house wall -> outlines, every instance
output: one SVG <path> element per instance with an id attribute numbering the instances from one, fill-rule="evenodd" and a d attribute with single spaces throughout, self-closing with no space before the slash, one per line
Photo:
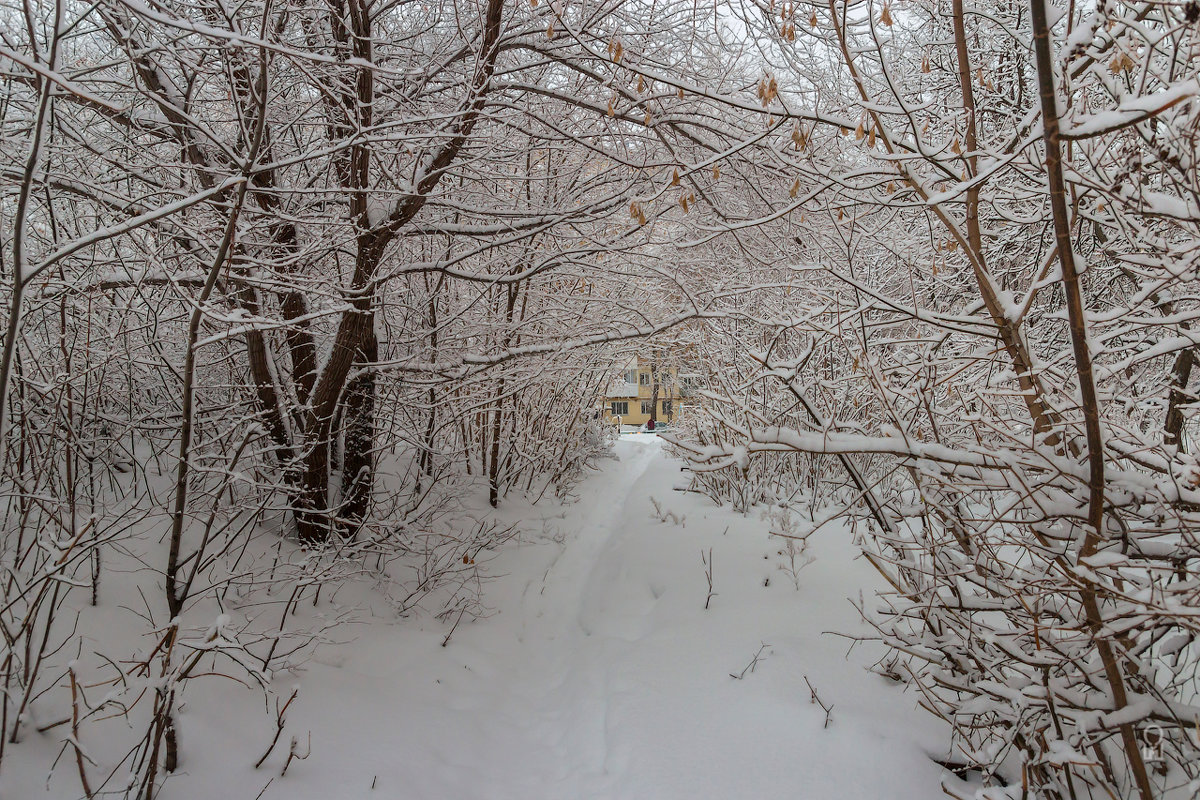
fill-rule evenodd
<path id="1" fill-rule="evenodd" d="M 603 415 L 606 420 L 615 424 L 616 420 L 612 414 L 612 401 L 628 402 L 629 413 L 621 416 L 621 424 L 642 425 L 650 419 L 650 413 L 643 413 L 641 400 L 636 398 L 608 398 L 605 402 Z M 679 402 L 677 398 L 664 398 L 660 396 L 656 418 L 660 422 L 667 422 L 679 413 Z M 664 400 L 671 405 L 671 414 L 667 413 L 663 406 Z"/>
<path id="2" fill-rule="evenodd" d="M 622 424 L 641 425 L 650 420 L 651 414 L 642 410 L 643 401 L 647 403 L 653 398 L 653 378 L 651 368 L 639 364 L 637 371 L 638 379 L 636 397 L 626 390 L 622 395 L 605 397 L 602 410 L 604 419 L 615 424 L 616 420 L 612 412 L 612 402 L 623 402 L 628 404 L 628 413 L 620 415 Z M 681 397 L 678 378 L 675 369 L 664 368 L 658 370 L 659 387 L 656 419 L 660 422 L 670 422 L 679 414 Z"/>

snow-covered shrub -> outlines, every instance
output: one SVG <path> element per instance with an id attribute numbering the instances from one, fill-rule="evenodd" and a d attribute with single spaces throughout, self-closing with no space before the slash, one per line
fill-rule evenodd
<path id="1" fill-rule="evenodd" d="M 701 488 L 727 500 L 743 488 L 763 498 L 754 462 L 776 463 L 782 453 L 813 454 L 807 478 L 833 485 L 848 514 L 864 521 L 863 551 L 892 590 L 864 601 L 863 613 L 893 654 L 883 669 L 915 686 L 924 705 L 952 729 L 957 766 L 982 772 L 988 797 L 1101 798 L 1192 798 L 1200 787 L 1199 695 L 1200 492 L 1194 443 L 1197 206 L 1197 7 L 1193 3 L 993 4 L 986 10 L 958 2 L 866 10 L 848 3 L 798 3 L 805 47 L 790 47 L 789 9 L 751 35 L 778 41 L 758 90 L 767 116 L 784 120 L 776 203 L 757 211 L 764 239 L 724 275 L 724 371 L 706 411 L 719 433 L 684 440 Z M 826 56 L 835 66 L 817 81 L 812 72 Z"/>

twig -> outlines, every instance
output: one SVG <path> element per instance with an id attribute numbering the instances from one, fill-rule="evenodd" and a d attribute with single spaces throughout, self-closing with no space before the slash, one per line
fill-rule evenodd
<path id="1" fill-rule="evenodd" d="M 82 749 L 79 740 L 79 689 L 74 668 L 68 668 L 72 699 L 71 734 L 71 744 L 74 749 L 76 763 L 82 787 L 88 800 L 92 800 L 93 794 L 85 769 L 85 758 L 87 758 Z"/>
<path id="2" fill-rule="evenodd" d="M 702 563 L 705 567 L 705 574 L 708 586 L 708 592 L 704 607 L 707 611 L 710 605 L 711 599 L 718 594 L 713 591 L 713 559 L 712 548 L 710 547 L 706 556 L 703 550 L 701 551 Z"/>
<path id="3" fill-rule="evenodd" d="M 298 738 L 294 736 L 292 737 L 288 757 L 280 773 L 280 777 L 284 777 L 293 759 L 306 760 L 311 754 L 311 731 L 309 731 L 306 751 L 304 755 L 300 755 L 297 750 Z"/>
<path id="4" fill-rule="evenodd" d="M 825 713 L 825 719 L 823 728 L 827 728 L 831 720 L 831 713 L 834 706 L 832 703 L 827 707 L 819 697 L 815 689 L 809 681 L 806 675 L 804 678 L 805 682 L 810 690 L 811 696 L 811 702 L 819 705 Z"/>
<path id="5" fill-rule="evenodd" d="M 750 662 L 739 674 L 729 673 L 731 677 L 737 680 L 742 680 L 747 672 L 753 673 L 762 659 L 762 652 L 771 645 L 762 642 L 760 648 Z"/>
<path id="6" fill-rule="evenodd" d="M 460 610 L 455 622 L 441 644 L 443 648 L 447 646 L 449 641 L 461 620 L 466 609 L 465 605 L 459 608 Z"/>
<path id="7" fill-rule="evenodd" d="M 285 715 L 288 708 L 297 696 L 300 688 L 295 688 L 286 702 L 280 708 L 278 698 L 276 698 L 276 713 L 277 711 L 276 730 L 273 738 L 268 748 L 254 765 L 255 769 L 261 767 L 276 745 L 286 724 Z"/>

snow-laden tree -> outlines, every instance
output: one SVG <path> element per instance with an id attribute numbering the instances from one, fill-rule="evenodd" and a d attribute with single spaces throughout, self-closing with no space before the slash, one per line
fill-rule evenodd
<path id="1" fill-rule="evenodd" d="M 662 259 L 656 197 L 676 206 L 669 144 L 690 101 L 673 86 L 639 77 L 623 65 L 624 47 L 662 40 L 664 58 L 686 47 L 672 31 L 693 7 L 511 3 L 213 2 L 6 4 L 0 14 L 0 148 L 4 338 L 0 375 L 0 432 L 4 447 L 5 689 L 1 728 L 15 742 L 32 725 L 34 704 L 73 709 L 69 743 L 87 794 L 97 782 L 147 797 L 178 764 L 177 698 L 200 665 L 257 685 L 307 639 L 270 615 L 226 611 L 284 595 L 283 611 L 341 573 L 403 561 L 415 576 L 399 584 L 397 607 L 407 610 L 443 576 L 469 574 L 480 551 L 503 538 L 503 531 L 427 531 L 452 482 L 483 475 L 494 504 L 509 490 L 565 489 L 605 443 L 591 412 L 603 371 L 596 345 L 646 336 L 697 315 L 694 299 L 677 291 L 647 313 L 640 294 L 672 273 Z M 86 598 L 103 602 L 107 553 L 122 562 L 121 576 L 154 595 L 145 610 L 146 646 L 132 661 L 100 651 L 63 667 L 82 642 L 70 619 Z M 115 715 L 142 733 L 120 760 L 88 765 L 82 728 Z M 270 559 L 255 536 L 277 529 L 323 555 L 307 557 L 277 543 Z M 103 671 L 83 683 L 118 687 L 96 708 L 76 689 L 75 668 Z"/>
<path id="2" fill-rule="evenodd" d="M 814 454 L 847 504 L 866 515 L 864 550 L 894 590 L 863 610 L 894 653 L 885 669 L 919 688 L 923 703 L 956 731 L 954 762 L 984 771 L 999 797 L 1191 796 L 1197 784 L 1197 464 L 1190 444 L 1197 211 L 1196 5 L 1187 3 L 972 4 L 954 3 L 758 3 L 741 6 L 741 17 L 766 66 L 757 90 L 770 156 L 789 158 L 795 182 L 774 181 L 772 208 L 797 220 L 790 281 L 769 289 L 781 259 L 763 258 L 771 246 L 741 234 L 751 277 L 722 331 L 742 357 L 709 402 L 720 441 L 688 445 L 696 466 L 758 480 L 751 463 L 789 453 Z M 746 108 L 745 97 L 732 96 L 726 106 Z"/>

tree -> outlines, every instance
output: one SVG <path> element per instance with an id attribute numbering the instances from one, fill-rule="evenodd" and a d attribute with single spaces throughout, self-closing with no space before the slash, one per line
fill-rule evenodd
<path id="1" fill-rule="evenodd" d="M 1041 4 L 974 8 L 956 1 L 947 10 L 937 5 L 746 4 L 742 16 L 769 64 L 757 91 L 777 132 L 793 135 L 791 205 L 779 193 L 775 208 L 808 218 L 787 292 L 747 281 L 750 300 L 731 310 L 763 340 L 726 379 L 719 422 L 730 438 L 716 447 L 691 446 L 698 469 L 746 473 L 744 452 L 761 461 L 796 452 L 832 459 L 870 523 L 868 556 L 894 590 L 879 615 L 864 609 L 895 656 L 886 669 L 919 687 L 924 705 L 955 727 L 957 761 L 1051 797 L 1167 794 L 1196 777 L 1189 681 L 1194 673 L 1191 577 L 1195 567 L 1193 457 L 1187 450 L 1192 277 L 1195 175 L 1188 171 L 1194 144 L 1195 44 L 1189 5 L 1105 4 L 1045 18 Z M 1162 732 L 1163 775 L 1154 774 L 1142 756 L 1147 731 Z"/>
<path id="2" fill-rule="evenodd" d="M 586 413 L 602 344 L 651 335 L 698 314 L 682 300 L 650 316 L 631 305 L 622 270 L 654 275 L 655 211 L 629 213 L 661 183 L 664 145 L 645 109 L 674 103 L 674 90 L 634 89 L 618 43 L 662 36 L 685 6 L 643 25 L 645 9 L 517 6 L 499 1 L 418 6 L 361 2 L 139 3 L 106 0 L 82 7 L 64 3 L 15 7 L 0 22 L 3 286 L 7 313 L 0 376 L 6 587 L 5 740 L 19 740 L 33 702 L 72 710 L 71 741 L 85 794 L 96 784 L 79 742 L 112 710 L 135 732 L 124 760 L 103 769 L 131 769 L 130 792 L 149 798 L 182 759 L 175 708 L 191 677 L 208 671 L 266 686 L 264 672 L 312 639 L 249 612 L 214 626 L 208 613 L 225 615 L 227 594 L 283 593 L 288 610 L 358 564 L 389 565 L 407 610 L 512 533 L 494 526 L 458 532 L 439 512 L 456 484 L 484 474 L 494 504 L 508 491 L 565 492 L 605 442 Z M 132 660 L 100 650 L 68 668 L 64 654 L 84 641 L 66 625 L 85 597 L 100 604 L 110 568 L 160 603 L 146 602 L 144 651 Z M 300 557 L 279 540 L 267 556 L 257 536 L 275 528 L 282 508 L 309 555 Z M 118 686 L 100 708 L 85 708 L 87 687 Z"/>

